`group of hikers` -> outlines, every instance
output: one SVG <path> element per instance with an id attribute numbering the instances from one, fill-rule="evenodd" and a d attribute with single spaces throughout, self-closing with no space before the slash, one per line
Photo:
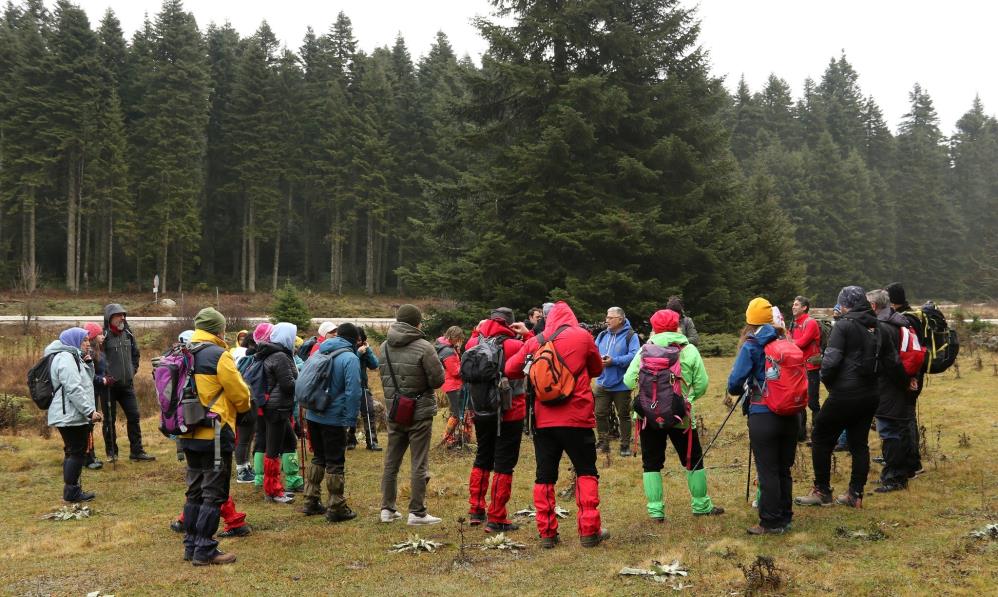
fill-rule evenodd
<path id="1" fill-rule="evenodd" d="M 422 331 L 422 312 L 412 304 L 401 305 L 378 351 L 368 345 L 364 330 L 351 323 L 322 323 L 316 337 L 304 342 L 292 323 L 265 324 L 238 333 L 236 346 L 228 347 L 225 316 L 209 306 L 197 313 L 193 325 L 155 366 L 164 432 L 175 438 L 187 469 L 186 503 L 172 528 L 184 534 L 184 558 L 197 566 L 235 562 L 235 555 L 219 551 L 216 536 L 235 537 L 251 533 L 230 495 L 233 456 L 237 482 L 257 483 L 270 503 L 290 504 L 301 491 L 301 513 L 339 523 L 357 517 L 346 502 L 346 451 L 356 446 L 358 421 L 368 451 L 384 451 L 379 521 L 387 524 L 403 518 L 397 504 L 397 477 L 406 451 L 411 463 L 406 524 L 416 526 L 440 523 L 427 509 L 426 492 L 438 388 L 446 395 L 449 411 L 443 443 L 476 445 L 468 483 L 468 521 L 490 533 L 518 531 L 508 509 L 523 436 L 532 438 L 536 458 L 533 503 L 541 548 L 555 548 L 560 538 L 555 486 L 563 453 L 571 460 L 581 546 L 595 547 L 610 537 L 601 520 L 597 454 L 609 450 L 610 417 L 616 416 L 622 457 L 640 450 L 648 517 L 659 524 L 667 518 L 661 474 L 670 442 L 685 470 L 693 516 L 716 516 L 725 512 L 710 499 L 694 404 L 707 392 L 709 376 L 697 347 L 696 329 L 677 296 L 649 317 L 652 335 L 643 341 L 619 307 L 607 309 L 605 329 L 594 339 L 566 302 L 546 303 L 517 322 L 511 309 L 498 306 L 466 338 L 461 327 L 451 327 L 432 344 Z M 748 304 L 736 358 L 725 388 L 747 417 L 750 446 L 757 470 L 759 523 L 747 529 L 753 535 L 788 532 L 796 505 L 861 507 L 870 464 L 868 436 L 874 416 L 883 445 L 883 469 L 876 492 L 898 491 L 920 472 L 915 404 L 923 385 L 924 365 L 911 363 L 925 343 L 925 331 L 899 283 L 869 293 L 854 285 L 839 291 L 835 324 L 829 328 L 810 316 L 808 299 L 796 297 L 789 326 L 771 302 L 759 296 Z M 132 382 L 139 368 L 138 349 L 120 304 L 107 306 L 104 326 L 65 329 L 45 350 L 53 394 L 47 419 L 64 437 L 64 500 L 75 502 L 94 499 L 80 487 L 81 472 L 92 445 L 92 425 L 103 421 L 108 458 L 116 458 L 111 404 L 120 403 L 126 412 L 132 460 L 152 460 L 143 450 Z M 810 438 L 814 483 L 809 494 L 793 499 L 791 471 L 799 442 Z M 836 498 L 830 485 L 831 454 L 841 439 L 853 457 L 848 489 Z M 381 374 L 388 444 L 378 445 L 376 405 L 367 382 L 368 370 Z M 302 476 L 297 451 L 311 453 Z M 828 397 L 818 400 L 822 383 Z M 813 411 L 809 430 L 805 412 Z"/>

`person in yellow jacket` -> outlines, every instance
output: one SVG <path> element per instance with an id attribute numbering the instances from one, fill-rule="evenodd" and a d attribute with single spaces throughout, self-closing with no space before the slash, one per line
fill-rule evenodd
<path id="1" fill-rule="evenodd" d="M 217 436 L 213 427 L 201 426 L 180 437 L 187 464 L 187 490 L 183 516 L 185 523 L 185 559 L 196 566 L 233 563 L 236 559 L 234 554 L 221 552 L 214 537 L 219 525 L 221 507 L 229 499 L 232 459 L 235 443 L 236 417 L 250 410 L 250 392 L 238 370 L 224 338 L 226 321 L 222 314 L 210 307 L 200 310 L 194 319 L 195 329 L 191 342 L 194 358 L 194 380 L 199 399 L 217 419 L 220 432 Z M 220 464 L 216 462 L 216 452 L 220 457 Z"/>

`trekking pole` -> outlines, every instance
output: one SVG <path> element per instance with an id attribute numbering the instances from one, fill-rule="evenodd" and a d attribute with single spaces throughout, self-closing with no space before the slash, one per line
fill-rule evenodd
<path id="1" fill-rule="evenodd" d="M 371 397 L 367 388 L 365 388 L 363 394 L 365 417 L 367 425 L 367 429 L 366 431 L 367 435 L 366 440 L 369 447 L 373 446 L 373 424 L 371 420 L 372 402 Z"/>
<path id="2" fill-rule="evenodd" d="M 702 463 L 706 455 L 714 444 L 739 403 L 745 398 L 749 390 L 746 388 L 745 392 L 738 397 L 733 404 L 727 415 L 718 429 L 714 436 L 703 451 L 697 464 L 693 466 L 691 470 L 697 469 Z"/>
<path id="3" fill-rule="evenodd" d="M 746 483 L 745 498 L 747 503 L 749 501 L 749 497 L 751 480 L 751 476 L 752 454 L 751 443 L 749 443 L 749 449 L 747 462 L 748 462 Z"/>

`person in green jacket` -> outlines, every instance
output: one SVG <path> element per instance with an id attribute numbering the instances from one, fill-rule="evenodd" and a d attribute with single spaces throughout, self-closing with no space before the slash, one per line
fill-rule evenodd
<path id="1" fill-rule="evenodd" d="M 653 334 L 632 361 L 624 377 L 624 384 L 632 389 L 638 386 L 645 356 L 651 352 L 649 346 L 666 348 L 674 344 L 680 348 L 679 357 L 682 395 L 689 404 L 689 412 L 682 422 L 668 429 L 658 429 L 643 420 L 635 403 L 635 418 L 642 428 L 639 434 L 641 445 L 643 469 L 643 482 L 649 516 L 655 521 L 663 523 L 665 518 L 661 472 L 664 464 L 667 440 L 671 441 L 686 471 L 687 482 L 692 498 L 692 510 L 694 515 L 719 515 L 724 513 L 724 509 L 714 505 L 707 493 L 706 473 L 703 467 L 701 446 L 695 425 L 693 405 L 696 400 L 705 394 L 708 384 L 708 375 L 699 352 L 678 329 L 681 316 L 673 310 L 665 309 L 656 312 L 650 319 Z"/>

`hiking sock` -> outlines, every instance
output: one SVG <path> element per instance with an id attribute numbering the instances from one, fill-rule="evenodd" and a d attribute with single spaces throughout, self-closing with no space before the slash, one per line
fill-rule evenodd
<path id="1" fill-rule="evenodd" d="M 661 473 L 657 471 L 643 472 L 643 481 L 644 491 L 647 502 L 647 507 L 648 515 L 654 519 L 664 519 L 663 485 Z"/>
<path id="2" fill-rule="evenodd" d="M 300 474 L 300 467 L 297 452 L 287 452 L 281 455 L 282 465 L 282 471 L 284 475 L 284 483 L 287 490 L 294 491 L 300 490 L 304 486 L 304 481 Z"/>
<path id="3" fill-rule="evenodd" d="M 687 482 L 692 498 L 691 503 L 693 512 L 699 514 L 703 514 L 711 512 L 714 507 L 711 499 L 707 493 L 707 484 L 706 473 L 704 469 L 689 471 L 686 474 Z"/>
<path id="4" fill-rule="evenodd" d="M 262 452 L 254 452 L 254 463 L 253 467 L 254 473 L 254 482 L 255 486 L 260 487 L 262 486 L 264 481 L 265 459 L 265 454 Z"/>

